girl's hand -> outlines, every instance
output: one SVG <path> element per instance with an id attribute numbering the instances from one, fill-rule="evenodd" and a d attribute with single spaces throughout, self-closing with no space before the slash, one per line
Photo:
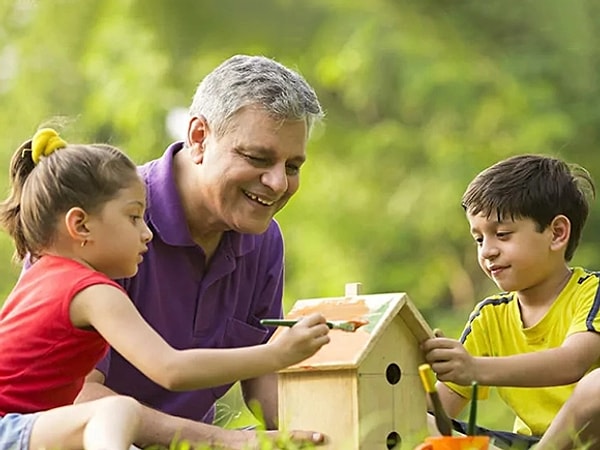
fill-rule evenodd
<path id="1" fill-rule="evenodd" d="M 306 359 L 314 354 L 324 345 L 330 342 L 329 331 L 325 317 L 318 313 L 314 313 L 301 319 L 292 327 L 288 329 L 281 330 L 275 340 L 270 344 L 277 356 L 277 360 L 281 362 L 281 368 L 286 367 L 297 363 Z"/>

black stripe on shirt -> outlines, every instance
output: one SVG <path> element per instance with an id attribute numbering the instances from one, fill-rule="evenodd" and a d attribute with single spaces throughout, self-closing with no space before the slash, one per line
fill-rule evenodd
<path id="1" fill-rule="evenodd" d="M 460 343 L 464 344 L 468 335 L 470 334 L 471 330 L 471 325 L 474 320 L 480 315 L 482 309 L 486 306 L 491 305 L 496 306 L 502 304 L 506 304 L 513 300 L 515 295 L 503 296 L 500 293 L 498 296 L 485 299 L 481 302 L 476 310 L 472 313 L 467 325 L 460 338 Z"/>
<path id="2" fill-rule="evenodd" d="M 597 332 L 599 331 L 594 328 L 593 322 L 597 315 L 600 308 L 600 281 L 597 287 L 593 303 L 588 315 L 586 319 L 586 327 L 588 331 Z M 599 276 L 599 272 L 590 272 L 588 277 L 578 280 L 579 284 L 590 276 L 595 276 L 597 279 Z"/>

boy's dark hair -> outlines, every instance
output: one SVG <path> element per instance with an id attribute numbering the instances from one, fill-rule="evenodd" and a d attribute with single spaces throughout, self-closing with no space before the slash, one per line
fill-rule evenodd
<path id="1" fill-rule="evenodd" d="M 499 220 L 508 219 L 512 220 L 530 218 L 536 223 L 538 232 L 543 231 L 557 215 L 563 214 L 571 221 L 571 232 L 564 259 L 570 262 L 579 243 L 582 231 L 589 212 L 589 199 L 595 198 L 595 185 L 590 175 L 583 167 L 573 164 L 569 164 L 557 158 L 541 155 L 526 154 L 512 157 L 499 162 L 478 174 L 468 186 L 462 198 L 462 206 L 468 214 L 476 215 L 481 213 L 489 217 L 496 215 Z"/>
<path id="2" fill-rule="evenodd" d="M 9 171 L 11 186 L 10 194 L 0 205 L 0 226 L 6 230 L 14 241 L 16 249 L 16 258 L 19 262 L 29 253 L 34 260 L 39 256 L 40 251 L 49 245 L 55 237 L 58 216 L 73 207 L 80 207 L 89 213 L 97 212 L 122 189 L 127 187 L 138 177 L 135 164 L 125 154 L 115 147 L 102 144 L 80 145 L 68 145 L 55 151 L 35 164 L 32 159 L 31 139 L 20 146 L 13 155 Z"/>

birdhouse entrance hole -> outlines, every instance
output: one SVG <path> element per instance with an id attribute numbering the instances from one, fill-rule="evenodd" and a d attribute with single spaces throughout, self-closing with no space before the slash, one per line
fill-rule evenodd
<path id="1" fill-rule="evenodd" d="M 396 364 L 394 363 L 390 363 L 392 364 L 389 364 L 386 370 L 386 378 L 388 382 L 392 385 L 396 384 L 400 381 L 401 377 L 401 371 L 400 367 Z"/>
<path id="2" fill-rule="evenodd" d="M 401 439 L 400 435 L 396 432 L 392 432 L 387 436 L 386 441 L 386 446 L 388 450 L 400 448 L 401 440 Z"/>

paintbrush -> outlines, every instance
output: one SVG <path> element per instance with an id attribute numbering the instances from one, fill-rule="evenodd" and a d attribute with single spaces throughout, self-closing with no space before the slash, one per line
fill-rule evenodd
<path id="1" fill-rule="evenodd" d="M 477 408 L 478 384 L 476 380 L 471 383 L 472 389 L 472 395 L 470 407 L 469 418 L 467 429 L 467 435 L 476 435 L 476 422 Z"/>
<path id="2" fill-rule="evenodd" d="M 447 415 L 441 403 L 436 386 L 436 377 L 430 365 L 428 364 L 423 364 L 418 367 L 420 377 L 425 390 L 429 396 L 431 400 L 436 425 L 439 431 L 443 435 L 448 436 L 452 436 L 452 424 L 450 419 Z"/>
<path id="3" fill-rule="evenodd" d="M 346 321 L 338 320 L 336 321 L 327 321 L 326 324 L 330 329 L 336 329 L 349 332 L 353 332 L 360 327 L 367 324 L 369 322 L 365 320 L 354 320 Z M 299 320 L 272 319 L 261 319 L 260 322 L 262 325 L 269 326 L 282 326 L 291 327 L 295 325 Z"/>

